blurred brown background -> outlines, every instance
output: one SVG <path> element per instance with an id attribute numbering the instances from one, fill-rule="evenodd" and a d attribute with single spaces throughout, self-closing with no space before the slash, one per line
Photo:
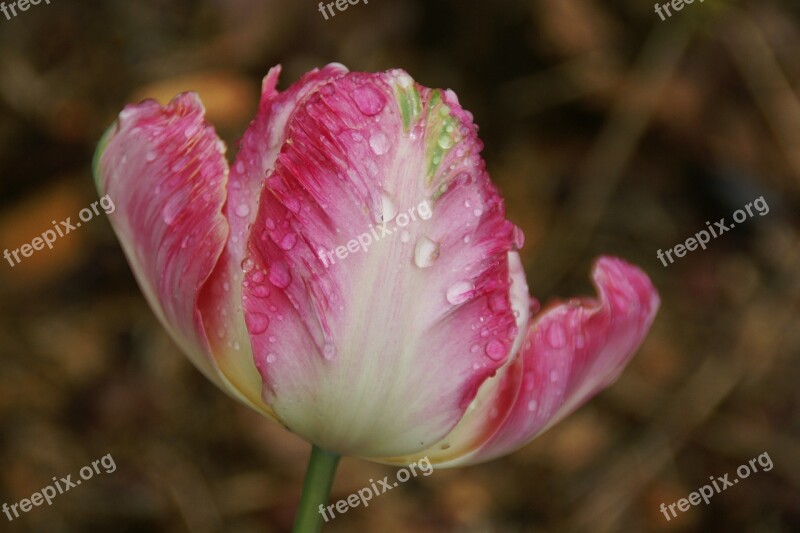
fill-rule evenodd
<path id="1" fill-rule="evenodd" d="M 326 22 L 312 1 L 245 0 L 68 2 L 52 0 L 7 20 L 0 14 L 0 247 L 13 249 L 96 200 L 89 168 L 95 143 L 125 103 L 153 95 L 164 102 L 180 90 L 197 89 L 222 137 L 232 146 L 255 111 L 261 77 L 275 63 L 283 63 L 282 88 L 313 67 L 337 60 L 355 71 L 402 67 L 424 86 L 453 88 L 480 126 L 488 167 L 506 198 L 509 215 L 528 237 L 523 253 L 531 292 L 541 300 L 589 293 L 588 268 L 598 253 L 618 255 L 645 268 L 659 289 L 664 303 L 648 341 L 617 383 L 543 436 L 510 456 L 484 465 L 421 476 L 331 522 L 325 531 L 757 531 L 800 531 L 800 305 L 800 102 L 800 9 L 795 1 L 695 2 L 662 23 L 651 3 L 631 0 L 363 1 Z M 110 452 L 118 470 L 94 478 L 12 523 L 0 514 L 1 531 L 283 531 L 291 526 L 309 446 L 220 393 L 180 354 L 145 303 L 104 214 L 13 268 L 3 259 L 0 270 L 0 503 L 17 501 Z M 680 498 L 766 451 L 775 468 L 755 475 L 667 523 L 658 506 Z M 655 250 L 668 249 L 763 194 L 771 212 L 751 219 L 665 269 Z M 395 470 L 344 458 L 334 486 L 334 501 Z"/>

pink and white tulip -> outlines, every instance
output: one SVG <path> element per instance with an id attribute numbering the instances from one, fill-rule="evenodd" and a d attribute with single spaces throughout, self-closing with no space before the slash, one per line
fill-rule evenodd
<path id="1" fill-rule="evenodd" d="M 514 451 L 582 404 L 617 377 L 642 342 L 659 306 L 658 296 L 645 273 L 619 259 L 598 258 L 591 273 L 599 296 L 556 304 L 540 311 L 529 293 L 517 249 L 522 245 L 522 232 L 505 218 L 504 204 L 485 169 L 476 128 L 452 91 L 432 90 L 415 83 L 405 72 L 353 73 L 336 64 L 311 72 L 282 93 L 276 90 L 280 67 L 273 68 L 264 80 L 259 112 L 244 135 L 232 166 L 196 94 L 182 93 L 164 108 L 152 100 L 126 107 L 101 141 L 94 165 L 99 194 L 109 194 L 118 207 L 110 219 L 144 294 L 162 323 L 196 366 L 219 387 L 324 450 L 398 465 L 426 456 L 439 467 L 475 463 Z M 319 251 L 334 250 L 427 199 L 432 215 L 372 244 L 368 251 L 325 265 Z"/>

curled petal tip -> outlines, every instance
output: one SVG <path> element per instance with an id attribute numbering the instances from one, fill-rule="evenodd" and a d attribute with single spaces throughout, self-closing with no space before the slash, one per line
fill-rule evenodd
<path id="1" fill-rule="evenodd" d="M 659 297 L 646 274 L 623 260 L 611 257 L 600 257 L 592 268 L 592 277 L 598 292 L 598 298 L 573 299 L 547 307 L 533 317 L 525 332 L 521 348 L 512 362 L 482 388 L 466 415 L 455 429 L 440 442 L 447 442 L 446 452 L 438 445 L 421 453 L 430 455 L 432 460 L 443 466 L 455 466 L 486 461 L 514 451 L 563 418 L 616 379 L 639 347 L 651 325 L 659 305 Z"/>

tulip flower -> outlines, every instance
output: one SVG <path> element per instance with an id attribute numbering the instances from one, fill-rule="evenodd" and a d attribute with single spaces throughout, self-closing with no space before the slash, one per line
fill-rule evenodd
<path id="1" fill-rule="evenodd" d="M 281 67 L 274 67 L 265 78 L 258 113 L 241 139 L 234 164 L 228 165 L 225 146 L 205 119 L 201 102 L 193 92 L 176 96 L 165 108 L 153 101 L 127 106 L 101 140 L 94 162 L 95 181 L 100 195 L 110 195 L 118 209 L 109 217 L 142 291 L 160 321 L 194 364 L 222 390 L 313 444 L 297 530 L 318 529 L 317 505 L 325 503 L 338 456 L 347 455 L 398 466 L 427 456 L 437 468 L 473 464 L 510 453 L 531 440 L 615 380 L 644 339 L 660 303 L 646 274 L 618 258 L 600 257 L 591 270 L 598 296 L 554 303 L 541 310 L 529 293 L 518 250 L 524 244 L 521 230 L 505 218 L 504 203 L 485 169 L 476 127 L 452 91 L 423 88 L 402 70 L 362 74 L 335 64 L 308 73 L 282 93 L 276 87 Z"/>

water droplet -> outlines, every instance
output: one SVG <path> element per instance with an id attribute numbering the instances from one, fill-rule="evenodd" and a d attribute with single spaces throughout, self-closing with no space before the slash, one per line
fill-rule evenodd
<path id="1" fill-rule="evenodd" d="M 410 87 L 413 83 L 413 79 L 405 72 L 399 69 L 396 69 L 391 72 L 394 76 L 400 86 L 404 89 Z"/>
<path id="2" fill-rule="evenodd" d="M 453 140 L 451 136 L 445 133 L 439 137 L 438 142 L 439 147 L 443 149 L 450 149 L 453 145 Z"/>
<path id="3" fill-rule="evenodd" d="M 274 363 L 276 360 L 276 355 L 273 353 L 269 353 L 266 358 L 266 362 L 269 363 Z"/>
<path id="4" fill-rule="evenodd" d="M 487 345 L 485 350 L 487 355 L 494 361 L 501 361 L 505 356 L 507 351 L 507 347 L 500 341 L 496 340 L 491 340 Z"/>
<path id="5" fill-rule="evenodd" d="M 448 288 L 446 292 L 446 297 L 448 302 L 453 305 L 457 305 L 465 302 L 469 300 L 473 294 L 474 288 L 475 288 L 473 283 L 467 280 L 463 280 L 455 283 Z"/>
<path id="6" fill-rule="evenodd" d="M 287 251 L 292 249 L 295 245 L 297 241 L 297 235 L 294 233 L 287 233 L 281 240 L 279 244 L 280 248 Z"/>
<path id="7" fill-rule="evenodd" d="M 381 131 L 379 130 L 371 134 L 369 141 L 370 146 L 376 155 L 382 155 L 388 152 L 390 147 L 390 143 L 388 137 Z"/>
<path id="8" fill-rule="evenodd" d="M 263 271 L 261 270 L 256 270 L 252 275 L 250 279 L 251 279 L 253 283 L 258 284 L 262 283 L 265 279 L 265 275 Z"/>
<path id="9" fill-rule="evenodd" d="M 547 333 L 547 338 L 548 342 L 552 348 L 557 349 L 563 348 L 566 344 L 566 335 L 563 327 L 560 323 L 553 321 L 550 326 Z"/>
<path id="10" fill-rule="evenodd" d="M 578 332 L 575 338 L 576 342 L 576 347 L 579 349 L 583 348 L 585 344 L 585 339 L 582 333 Z"/>
<path id="11" fill-rule="evenodd" d="M 523 232 L 519 226 L 514 226 L 513 235 L 513 241 L 516 249 L 519 250 L 523 247 L 525 241 L 525 237 Z"/>
<path id="12" fill-rule="evenodd" d="M 129 121 L 132 117 L 136 115 L 137 111 L 134 106 L 126 106 L 119 114 L 119 119 L 121 123 Z"/>
<path id="13" fill-rule="evenodd" d="M 242 203 L 237 206 L 235 210 L 235 214 L 240 217 L 246 217 L 250 214 L 250 210 L 249 206 L 245 203 Z"/>
<path id="14" fill-rule="evenodd" d="M 276 337 L 271 335 L 271 336 L 268 337 L 269 342 L 272 343 L 276 342 Z"/>
<path id="15" fill-rule="evenodd" d="M 255 265 L 254 261 L 250 258 L 248 257 L 242 261 L 241 266 L 244 272 L 248 272 L 252 270 Z"/>
<path id="16" fill-rule="evenodd" d="M 509 304 L 507 294 L 499 292 L 495 292 L 490 296 L 489 303 L 489 308 L 494 312 L 499 313 L 505 311 L 509 308 Z"/>
<path id="17" fill-rule="evenodd" d="M 324 358 L 328 360 L 332 360 L 335 358 L 336 354 L 335 346 L 332 343 L 326 342 L 323 347 L 323 354 Z"/>
<path id="18" fill-rule="evenodd" d="M 530 400 L 527 406 L 528 410 L 532 412 L 536 410 L 537 406 L 537 401 L 535 400 Z"/>
<path id="19" fill-rule="evenodd" d="M 556 382 L 558 379 L 558 373 L 554 370 L 552 370 L 549 375 L 550 381 L 552 382 Z"/>
<path id="20" fill-rule="evenodd" d="M 480 347 L 477 343 L 470 348 L 471 353 L 477 353 L 480 349 Z"/>
<path id="21" fill-rule="evenodd" d="M 267 217 L 265 221 L 265 223 L 266 227 L 270 230 L 274 230 L 276 227 L 276 225 L 274 221 L 271 217 Z"/>
<path id="22" fill-rule="evenodd" d="M 217 328 L 217 336 L 221 339 L 225 337 L 226 329 L 222 326 L 221 326 Z"/>
<path id="23" fill-rule="evenodd" d="M 439 256 L 440 250 L 440 245 L 425 236 L 421 236 L 417 241 L 415 247 L 414 263 L 420 268 L 426 268 L 431 266 Z"/>
<path id="24" fill-rule="evenodd" d="M 488 328 L 484 326 L 481 330 L 480 335 L 482 338 L 486 338 L 489 336 L 489 332 Z"/>
<path id="25" fill-rule="evenodd" d="M 465 235 L 463 239 L 463 241 L 466 245 L 467 244 L 471 241 L 471 236 L 469 235 Z"/>
<path id="26" fill-rule="evenodd" d="M 181 242 L 181 248 L 183 249 L 187 248 L 188 245 L 191 240 L 191 236 L 188 235 L 184 237 Z"/>
<path id="27" fill-rule="evenodd" d="M 162 210 L 162 218 L 165 224 L 169 225 L 173 224 L 178 214 L 179 210 L 175 202 L 168 202 Z"/>
<path id="28" fill-rule="evenodd" d="M 223 290 L 227 292 L 230 290 L 230 285 L 228 281 L 224 281 L 223 284 Z"/>
<path id="29" fill-rule="evenodd" d="M 293 213 L 297 214 L 300 210 L 300 204 L 299 199 L 292 197 L 286 199 L 284 203 L 287 209 Z"/>
<path id="30" fill-rule="evenodd" d="M 235 341 L 233 344 L 233 346 L 234 350 L 239 351 L 240 349 L 240 345 L 238 341 Z"/>
<path id="31" fill-rule="evenodd" d="M 272 265 L 269 271 L 269 281 L 278 288 L 285 289 L 291 283 L 291 275 L 286 264 L 280 261 L 272 264 Z"/>
<path id="32" fill-rule="evenodd" d="M 475 208 L 473 212 L 474 216 L 479 217 L 482 215 L 483 211 L 481 208 Z"/>
<path id="33" fill-rule="evenodd" d="M 369 85 L 365 85 L 357 88 L 351 92 L 357 106 L 361 112 L 368 116 L 373 116 L 379 113 L 384 109 L 386 101 L 385 97 L 379 90 L 374 87 Z"/>
<path id="34" fill-rule="evenodd" d="M 251 290 L 253 295 L 258 298 L 264 298 L 269 296 L 270 292 L 269 288 L 264 285 L 255 285 Z"/>
<path id="35" fill-rule="evenodd" d="M 263 333 L 268 328 L 269 320 L 265 314 L 257 312 L 245 313 L 245 321 L 249 332 L 255 335 Z"/>
<path id="36" fill-rule="evenodd" d="M 404 229 L 401 233 L 400 239 L 402 243 L 406 243 L 410 241 L 411 236 L 409 231 L 405 230 Z"/>
<path id="37" fill-rule="evenodd" d="M 150 162 L 154 161 L 156 158 L 156 152 L 152 148 L 148 150 L 146 154 L 146 159 L 149 163 Z"/>
<path id="38" fill-rule="evenodd" d="M 390 221 L 394 219 L 397 213 L 397 208 L 389 194 L 384 191 L 381 196 L 381 212 L 377 218 L 378 222 L 386 222 Z"/>

